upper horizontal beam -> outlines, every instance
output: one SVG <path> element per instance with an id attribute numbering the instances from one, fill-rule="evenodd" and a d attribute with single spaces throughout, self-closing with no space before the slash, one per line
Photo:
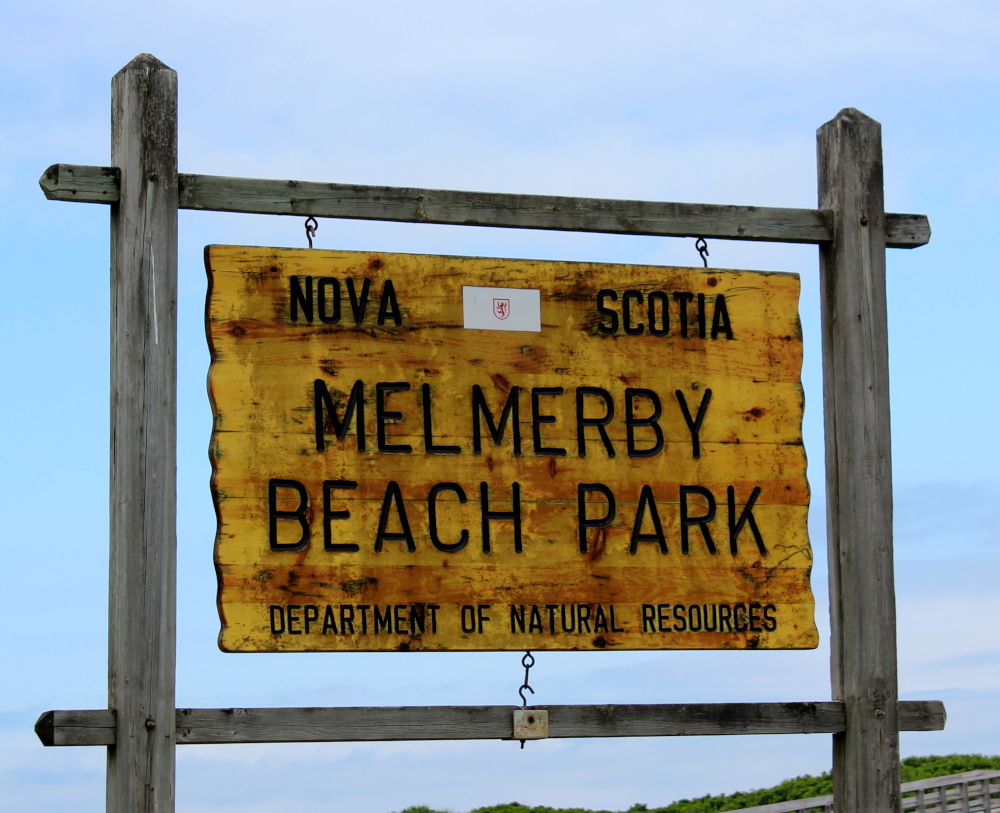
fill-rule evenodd
<path id="1" fill-rule="evenodd" d="M 205 709 L 176 709 L 177 744 L 494 739 L 512 739 L 514 707 L 509 706 Z M 845 727 L 844 703 L 835 702 L 659 704 L 633 705 L 549 705 L 549 738 L 660 736 L 688 736 L 752 734 L 840 733 Z M 115 717 L 111 710 L 47 711 L 37 721 L 35 731 L 45 745 L 109 745 L 115 743 Z M 944 729 L 945 709 L 940 701 L 906 701 L 898 703 L 900 730 L 927 731 Z"/>
<path id="2" fill-rule="evenodd" d="M 179 207 L 183 209 L 354 219 L 644 235 L 819 244 L 832 241 L 834 222 L 831 210 L 699 204 L 439 190 L 179 174 Z M 59 164 L 49 167 L 38 182 L 48 199 L 112 204 L 118 200 L 118 172 L 116 168 Z M 887 247 L 912 248 L 928 243 L 931 231 L 925 215 L 886 214 Z"/>

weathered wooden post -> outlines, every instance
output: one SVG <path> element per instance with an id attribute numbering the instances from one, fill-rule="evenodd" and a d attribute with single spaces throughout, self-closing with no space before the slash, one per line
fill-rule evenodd
<path id="1" fill-rule="evenodd" d="M 880 125 L 853 109 L 845 110 L 818 131 L 820 207 L 815 210 L 499 194 L 177 174 L 177 74 L 147 53 L 134 58 L 113 80 L 112 167 L 53 164 L 39 181 L 48 199 L 112 205 L 111 284 L 112 306 L 109 709 L 43 712 L 35 726 L 40 740 L 48 746 L 107 745 L 107 810 L 119 813 L 173 813 L 175 743 L 181 744 L 518 738 L 511 707 L 208 709 L 175 709 L 176 401 L 177 209 L 451 224 L 820 244 L 834 702 L 549 707 L 548 737 L 662 736 L 833 733 L 835 796 L 838 813 L 897 813 L 900 807 L 898 731 L 943 729 L 945 710 L 940 701 L 897 702 L 885 271 L 885 248 L 915 248 L 931 238 L 926 216 L 884 213 Z M 749 627 L 738 628 L 735 607 L 748 608 L 738 595 L 730 616 L 736 633 L 775 631 L 752 627 L 761 603 L 749 603 Z M 729 487 L 731 551 L 743 519 L 734 527 L 735 489 Z M 224 247 L 216 247 L 211 274 L 225 273 Z M 412 636 L 414 623 L 394 620 L 395 634 Z M 276 636 L 272 614 L 271 631 L 257 620 L 253 634 Z M 623 292 L 623 320 L 630 297 L 643 301 L 638 289 Z M 288 631 L 304 619 L 287 607 Z M 426 448 L 433 451 L 430 418 L 424 424 Z M 581 424 L 605 426 L 606 420 L 577 418 Z M 425 411 L 429 416 L 431 390 L 425 383 Z M 351 491 L 354 481 L 329 481 Z M 718 286 L 717 272 L 705 284 Z M 298 508 L 283 518 L 301 518 Z"/>
<path id="2" fill-rule="evenodd" d="M 834 788 L 837 813 L 895 813 L 900 809 L 895 602 L 893 573 L 891 460 L 885 265 L 886 230 L 880 124 L 856 110 L 847 108 L 818 130 L 819 206 L 834 213 L 833 240 L 820 246 L 831 621 L 831 663 L 833 699 L 845 703 L 845 731 L 834 735 Z"/>
<path id="3" fill-rule="evenodd" d="M 117 714 L 116 744 L 108 748 L 107 810 L 122 813 L 169 813 L 174 810 L 176 551 L 176 338 L 178 182 L 177 171 L 177 74 L 150 54 L 138 55 L 112 79 L 112 165 L 120 172 L 120 198 L 111 208 L 111 410 L 109 706 Z"/>

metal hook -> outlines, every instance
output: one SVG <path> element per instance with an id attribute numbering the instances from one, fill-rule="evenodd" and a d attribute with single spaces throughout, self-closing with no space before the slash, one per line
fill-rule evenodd
<path id="1" fill-rule="evenodd" d="M 314 216 L 308 216 L 305 222 L 305 229 L 308 242 L 308 246 L 311 250 L 313 247 L 313 239 L 318 229 L 318 222 Z"/>
<path id="2" fill-rule="evenodd" d="M 523 685 L 517 690 L 522 700 L 522 708 L 526 708 L 527 704 L 527 700 L 524 691 L 525 689 L 534 695 L 534 689 L 529 685 L 529 674 L 530 670 L 535 664 L 535 657 L 527 650 L 522 658 L 522 665 L 525 669 L 525 675 Z M 520 741 L 520 748 L 523 750 L 525 742 L 522 738 Z"/>
<path id="3" fill-rule="evenodd" d="M 707 242 L 703 237 L 698 237 L 696 241 L 695 247 L 702 259 L 704 267 L 708 268 L 708 262 L 707 258 L 709 254 Z"/>

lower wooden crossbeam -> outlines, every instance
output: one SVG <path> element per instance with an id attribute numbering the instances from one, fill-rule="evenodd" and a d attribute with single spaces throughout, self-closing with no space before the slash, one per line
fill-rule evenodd
<path id="1" fill-rule="evenodd" d="M 434 706 L 426 707 L 397 707 L 176 709 L 176 744 L 193 744 L 498 739 L 513 739 L 513 706 Z M 728 703 L 538 706 L 548 711 L 550 738 L 658 736 L 698 736 L 748 734 L 830 734 L 845 731 L 845 711 L 841 702 L 793 702 L 785 703 Z M 46 746 L 115 745 L 116 724 L 113 710 L 83 710 L 79 711 L 47 711 L 39 718 L 34 731 Z M 946 716 L 942 701 L 902 701 L 897 705 L 900 731 L 931 731 L 944 729 Z"/>

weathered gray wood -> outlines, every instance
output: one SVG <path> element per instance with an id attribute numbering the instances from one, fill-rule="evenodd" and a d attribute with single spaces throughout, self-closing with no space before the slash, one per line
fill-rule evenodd
<path id="1" fill-rule="evenodd" d="M 141 54 L 114 76 L 112 83 L 112 163 L 121 173 L 120 199 L 111 214 L 111 441 L 109 639 L 109 706 L 118 715 L 115 745 L 108 749 L 107 810 L 116 813 L 171 813 L 174 809 L 175 675 L 176 353 L 177 243 L 177 74 L 151 55 Z"/>
<path id="2" fill-rule="evenodd" d="M 887 248 L 913 248 L 925 245 L 930 241 L 931 232 L 927 215 L 885 213 L 885 239 Z"/>
<path id="3" fill-rule="evenodd" d="M 256 742 L 311 742 L 461 739 L 510 739 L 513 735 L 512 706 L 463 707 L 260 708 L 256 709 L 176 709 L 177 744 L 198 744 Z M 699 736 L 737 734 L 835 733 L 844 729 L 843 704 L 834 702 L 812 703 L 763 703 L 573 706 L 547 706 L 550 738 L 658 736 Z M 36 725 L 36 732 L 44 745 L 105 745 L 114 743 L 115 716 L 110 710 L 44 712 Z M 899 704 L 901 730 L 923 731 L 942 730 L 945 724 L 944 705 L 938 701 L 906 701 Z"/>
<path id="4" fill-rule="evenodd" d="M 830 232 L 827 213 L 814 210 L 596 199 L 517 194 L 503 194 L 206 176 L 183 176 L 180 203 L 182 208 L 220 211 L 392 221 L 650 235 L 725 237 L 733 239 L 813 243 L 825 238 Z"/>
<path id="5" fill-rule="evenodd" d="M 34 727 L 35 732 L 41 742 L 47 746 L 115 745 L 117 723 L 114 710 L 109 709 L 102 710 L 70 711 L 47 711 L 40 716 Z"/>
<path id="6" fill-rule="evenodd" d="M 615 200 L 515 194 L 501 194 L 224 177 L 181 173 L 179 177 L 179 207 L 185 209 L 410 222 L 687 237 L 703 236 L 726 239 L 820 244 L 833 238 L 832 213 L 826 210 Z M 48 199 L 93 202 L 112 202 L 117 199 L 117 183 L 111 168 L 55 164 L 44 173 L 39 183 Z M 928 243 L 931 231 L 925 215 L 887 214 L 887 238 L 889 247 L 912 248 Z"/>
<path id="7" fill-rule="evenodd" d="M 885 267 L 885 228 L 880 125 L 855 109 L 845 109 L 818 131 L 819 204 L 835 212 L 834 240 L 820 247 L 831 623 L 831 668 L 834 699 L 845 702 L 845 731 L 834 736 L 834 789 L 839 813 L 896 813 L 900 807 L 895 598 L 893 577 L 892 498 Z"/>
<path id="8" fill-rule="evenodd" d="M 94 203 L 118 203 L 120 195 L 120 171 L 115 167 L 105 167 L 64 164 L 54 164 L 48 168 L 38 181 L 47 199 Z"/>

